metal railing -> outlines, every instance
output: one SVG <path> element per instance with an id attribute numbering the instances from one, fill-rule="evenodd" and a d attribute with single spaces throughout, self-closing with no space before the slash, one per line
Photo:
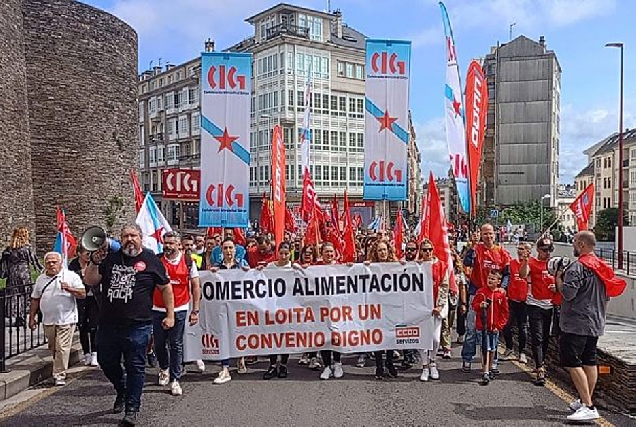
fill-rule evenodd
<path id="1" fill-rule="evenodd" d="M 611 265 L 614 270 L 618 270 L 618 252 L 614 249 L 599 249 L 601 248 L 595 250 L 596 255 L 604 260 L 609 265 Z M 627 275 L 636 275 L 636 253 L 633 252 L 623 251 L 623 269 Z"/>
<path id="2" fill-rule="evenodd" d="M 35 330 L 31 330 L 28 326 L 28 317 L 30 306 L 30 297 L 33 285 L 28 285 L 24 286 L 19 286 L 8 289 L 0 289 L 0 317 L 2 324 L 2 328 L 0 328 L 0 344 L 2 347 L 0 354 L 0 372 L 6 372 L 6 361 L 12 357 L 19 355 L 46 343 L 43 325 L 39 322 Z"/>

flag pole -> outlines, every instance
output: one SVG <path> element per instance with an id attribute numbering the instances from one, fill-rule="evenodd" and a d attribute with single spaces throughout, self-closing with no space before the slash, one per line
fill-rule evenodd
<path id="1" fill-rule="evenodd" d="M 558 223 L 564 215 L 570 208 L 568 205 L 567 207 L 560 212 L 557 216 L 554 222 L 541 233 L 537 241 L 535 244 L 544 236 L 546 232 L 547 232 L 554 226 Z"/>

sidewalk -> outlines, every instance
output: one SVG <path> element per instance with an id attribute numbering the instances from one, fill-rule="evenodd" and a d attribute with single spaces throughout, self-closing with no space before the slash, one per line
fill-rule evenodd
<path id="1" fill-rule="evenodd" d="M 5 400 L 23 391 L 32 386 L 51 378 L 53 365 L 52 356 L 46 345 L 44 345 L 9 359 L 6 361 L 7 373 L 0 373 L 0 400 Z M 69 361 L 69 367 L 81 361 L 82 354 L 81 347 L 77 338 L 75 338 Z"/>

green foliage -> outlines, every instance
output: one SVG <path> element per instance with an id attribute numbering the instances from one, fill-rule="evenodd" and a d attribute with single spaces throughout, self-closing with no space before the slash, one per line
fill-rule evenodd
<path id="1" fill-rule="evenodd" d="M 507 207 L 500 213 L 500 224 L 506 224 L 508 220 L 515 225 L 525 224 L 527 226 L 531 226 L 535 231 L 544 230 L 555 222 L 556 218 L 556 214 L 552 208 L 545 206 L 543 208 L 543 216 L 541 213 L 541 203 L 538 201 L 534 201 L 523 204 L 518 204 Z M 552 227 L 553 228 L 558 227 L 558 224 Z M 541 224 L 541 216 L 543 220 Z"/>
<path id="2" fill-rule="evenodd" d="M 608 208 L 598 212 L 594 229 L 593 230 L 598 240 L 605 241 L 615 241 L 615 230 L 618 224 L 618 208 Z M 627 227 L 628 221 L 627 212 L 624 210 L 623 224 Z"/>
<path id="3" fill-rule="evenodd" d="M 113 196 L 108 200 L 108 204 L 104 211 L 107 230 L 109 234 L 111 234 L 118 217 L 119 217 L 124 205 L 124 201 L 123 197 L 119 196 Z"/>

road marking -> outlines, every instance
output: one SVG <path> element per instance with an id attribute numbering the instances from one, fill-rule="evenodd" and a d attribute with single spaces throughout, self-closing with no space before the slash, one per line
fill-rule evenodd
<path id="1" fill-rule="evenodd" d="M 553 381 L 547 378 L 545 388 L 546 388 L 559 398 L 568 404 L 576 399 L 571 393 L 570 393 L 564 389 L 559 386 Z M 520 363 L 516 360 L 509 360 L 512 364 L 532 377 L 532 369 L 525 364 Z M 615 425 L 609 421 L 602 417 L 595 421 L 597 425 L 604 427 L 615 427 Z"/>

